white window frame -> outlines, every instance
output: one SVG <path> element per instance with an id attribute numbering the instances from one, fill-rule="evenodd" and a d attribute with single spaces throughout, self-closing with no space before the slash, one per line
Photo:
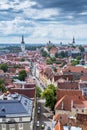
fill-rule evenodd
<path id="1" fill-rule="evenodd" d="M 23 130 L 23 123 L 19 123 L 18 126 L 19 124 L 19 130 Z"/>
<path id="2" fill-rule="evenodd" d="M 2 130 L 6 130 L 6 124 L 2 124 Z"/>

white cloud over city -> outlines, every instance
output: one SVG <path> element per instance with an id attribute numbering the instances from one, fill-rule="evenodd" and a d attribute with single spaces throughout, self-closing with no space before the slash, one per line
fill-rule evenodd
<path id="1" fill-rule="evenodd" d="M 41 0 L 0 0 L 0 43 L 20 43 L 22 33 L 25 37 L 25 42 L 28 43 L 46 43 L 50 40 L 54 43 L 61 43 L 59 42 L 67 43 L 72 42 L 73 35 L 75 38 L 77 43 L 83 43 L 83 44 L 87 42 L 87 4 L 86 0 L 78 0 L 80 1 L 72 0 L 73 1 L 67 0 L 45 0 L 47 1 Z"/>

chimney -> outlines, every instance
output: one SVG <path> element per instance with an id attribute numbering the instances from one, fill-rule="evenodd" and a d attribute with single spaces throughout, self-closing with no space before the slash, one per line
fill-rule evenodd
<path id="1" fill-rule="evenodd" d="M 62 102 L 61 108 L 63 111 L 64 107 L 64 103 Z"/>
<path id="2" fill-rule="evenodd" d="M 71 100 L 71 110 L 73 107 L 73 100 Z"/>
<path id="3" fill-rule="evenodd" d="M 22 85 L 22 89 L 24 89 L 25 88 L 24 83 Z"/>
<path id="4" fill-rule="evenodd" d="M 69 78 L 67 76 L 67 81 L 69 81 Z"/>
<path id="5" fill-rule="evenodd" d="M 82 97 L 84 94 L 84 90 L 82 88 Z"/>

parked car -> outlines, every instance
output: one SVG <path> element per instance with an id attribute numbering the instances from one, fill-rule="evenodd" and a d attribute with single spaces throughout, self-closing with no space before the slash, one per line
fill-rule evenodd
<path id="1" fill-rule="evenodd" d="M 49 127 L 48 125 L 47 130 L 51 130 L 50 125 Z"/>
<path id="2" fill-rule="evenodd" d="M 41 128 L 44 129 L 45 127 L 44 123 L 43 125 L 42 123 Z"/>
<path id="3" fill-rule="evenodd" d="M 40 112 L 40 110 L 37 110 L 38 115 Z"/>
<path id="4" fill-rule="evenodd" d="M 40 122 L 38 120 L 36 123 L 37 128 L 38 127 L 40 126 Z"/>
<path id="5" fill-rule="evenodd" d="M 38 110 L 40 110 L 40 107 L 38 105 Z"/>
<path id="6" fill-rule="evenodd" d="M 39 114 L 41 110 L 40 106 L 38 106 L 37 109 L 37 113 Z"/>

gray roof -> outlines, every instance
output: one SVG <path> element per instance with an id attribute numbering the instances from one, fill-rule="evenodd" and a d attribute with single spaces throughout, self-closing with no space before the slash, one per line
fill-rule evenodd
<path id="1" fill-rule="evenodd" d="M 16 95 L 13 95 L 12 93 L 11 97 L 13 97 L 8 99 L 10 100 L 0 100 L 0 117 L 14 117 L 27 116 L 31 116 L 32 115 L 33 101 L 25 96 L 23 95 L 18 95 L 20 94 Z"/>

